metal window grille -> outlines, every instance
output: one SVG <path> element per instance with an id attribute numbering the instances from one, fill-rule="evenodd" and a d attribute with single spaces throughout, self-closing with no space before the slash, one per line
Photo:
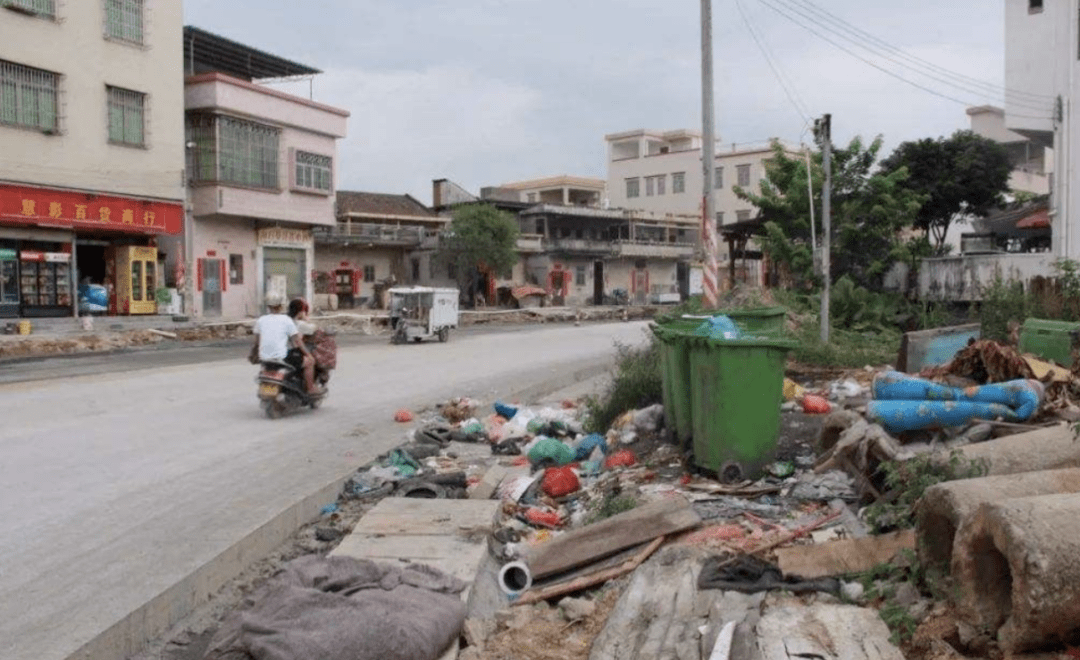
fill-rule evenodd
<path id="1" fill-rule="evenodd" d="M 58 75 L 53 73 L 5 61 L 0 60 L 0 124 L 4 124 L 39 129 L 48 132 L 58 131 Z"/>
<path id="2" fill-rule="evenodd" d="M 739 186 L 746 186 L 750 185 L 750 165 L 737 165 L 737 181 Z"/>
<path id="3" fill-rule="evenodd" d="M 672 194 L 685 193 L 685 172 L 672 173 Z"/>
<path id="4" fill-rule="evenodd" d="M 295 182 L 296 186 L 304 188 L 330 192 L 332 187 L 332 157 L 299 151 L 295 154 Z"/>
<path id="5" fill-rule="evenodd" d="M 714 174 L 714 189 L 723 189 L 723 166 L 715 167 Z"/>
<path id="6" fill-rule="evenodd" d="M 375 265 L 363 265 L 363 275 L 364 281 L 369 282 L 375 282 Z"/>
<path id="7" fill-rule="evenodd" d="M 195 146 L 188 149 L 188 167 L 193 181 L 227 183 L 260 188 L 275 189 L 279 188 L 279 129 L 252 122 L 219 115 L 192 114 L 187 117 L 187 141 Z"/>
<path id="8" fill-rule="evenodd" d="M 130 90 L 107 86 L 108 101 L 109 141 L 113 143 L 140 146 L 145 145 L 145 94 Z"/>
<path id="9" fill-rule="evenodd" d="M 640 182 L 638 178 L 625 179 L 626 187 L 626 196 L 629 198 L 635 198 L 639 196 L 640 192 Z"/>
<path id="10" fill-rule="evenodd" d="M 21 12 L 45 18 L 55 19 L 56 15 L 56 4 L 55 0 L 0 0 L 0 6 L 9 7 Z"/>
<path id="11" fill-rule="evenodd" d="M 660 175 L 656 177 L 657 195 L 664 195 L 666 191 L 666 175 Z"/>
<path id="12" fill-rule="evenodd" d="M 105 0 L 105 32 L 107 37 L 137 44 L 144 44 L 144 0 Z"/>

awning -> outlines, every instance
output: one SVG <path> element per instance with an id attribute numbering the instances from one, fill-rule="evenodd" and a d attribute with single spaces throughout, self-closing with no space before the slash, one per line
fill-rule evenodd
<path id="1" fill-rule="evenodd" d="M 1048 209 L 1044 208 L 1028 215 L 1017 221 L 1015 226 L 1019 229 L 1030 228 L 1048 228 L 1051 226 Z"/>

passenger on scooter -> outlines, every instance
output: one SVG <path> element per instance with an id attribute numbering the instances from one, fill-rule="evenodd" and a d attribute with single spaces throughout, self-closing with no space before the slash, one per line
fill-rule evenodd
<path id="1" fill-rule="evenodd" d="M 336 367 L 336 358 L 337 348 L 334 338 L 309 320 L 309 306 L 303 298 L 297 298 L 290 301 L 288 308 L 288 316 L 293 319 L 303 337 L 303 341 L 310 354 L 315 358 L 316 368 L 316 381 L 324 384 L 329 378 L 329 372 Z"/>
<path id="2" fill-rule="evenodd" d="M 295 369 L 303 371 L 305 385 L 308 393 L 314 395 L 321 394 L 326 391 L 316 386 L 314 375 L 316 361 L 304 345 L 300 332 L 292 318 L 283 313 L 284 301 L 282 296 L 275 294 L 267 294 L 266 303 L 269 313 L 260 317 L 254 325 L 255 343 L 253 354 L 257 351 L 258 361 L 284 361 Z"/>

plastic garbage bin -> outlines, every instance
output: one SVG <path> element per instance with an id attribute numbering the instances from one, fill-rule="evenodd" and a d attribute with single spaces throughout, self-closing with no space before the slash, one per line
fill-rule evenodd
<path id="1" fill-rule="evenodd" d="M 1052 361 L 1062 366 L 1072 367 L 1072 350 L 1080 344 L 1080 323 L 1073 321 L 1058 321 L 1028 318 L 1023 324 L 1019 339 L 1019 348 L 1022 353 L 1031 353 L 1043 359 Z"/>
<path id="2" fill-rule="evenodd" d="M 696 320 L 691 323 L 675 322 L 660 326 L 651 326 L 654 334 L 659 341 L 663 404 L 666 426 L 673 431 L 677 444 L 685 450 L 689 448 L 691 435 L 690 378 L 688 347 L 684 341 L 695 326 L 700 325 L 700 321 Z"/>
<path id="3" fill-rule="evenodd" d="M 759 334 L 764 334 L 772 336 L 778 336 L 785 332 L 785 321 L 787 309 L 781 306 L 771 306 L 745 309 L 731 310 L 721 312 L 736 322 L 744 334 L 750 335 Z"/>
<path id="4" fill-rule="evenodd" d="M 777 338 L 724 340 L 687 336 L 681 342 L 688 347 L 692 444 L 695 464 L 716 474 L 721 481 L 728 483 L 757 478 L 762 468 L 774 460 L 779 429 L 784 367 L 787 353 L 796 347 L 796 342 Z"/>

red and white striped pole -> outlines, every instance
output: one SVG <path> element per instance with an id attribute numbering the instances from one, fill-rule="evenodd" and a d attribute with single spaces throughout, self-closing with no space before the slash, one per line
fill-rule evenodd
<path id="1" fill-rule="evenodd" d="M 712 31 L 711 0 L 701 0 L 702 100 L 703 143 L 701 149 L 703 169 L 703 212 L 701 236 L 703 251 L 703 306 L 707 309 L 718 309 L 717 237 L 716 222 L 714 209 L 715 131 L 713 92 Z"/>

